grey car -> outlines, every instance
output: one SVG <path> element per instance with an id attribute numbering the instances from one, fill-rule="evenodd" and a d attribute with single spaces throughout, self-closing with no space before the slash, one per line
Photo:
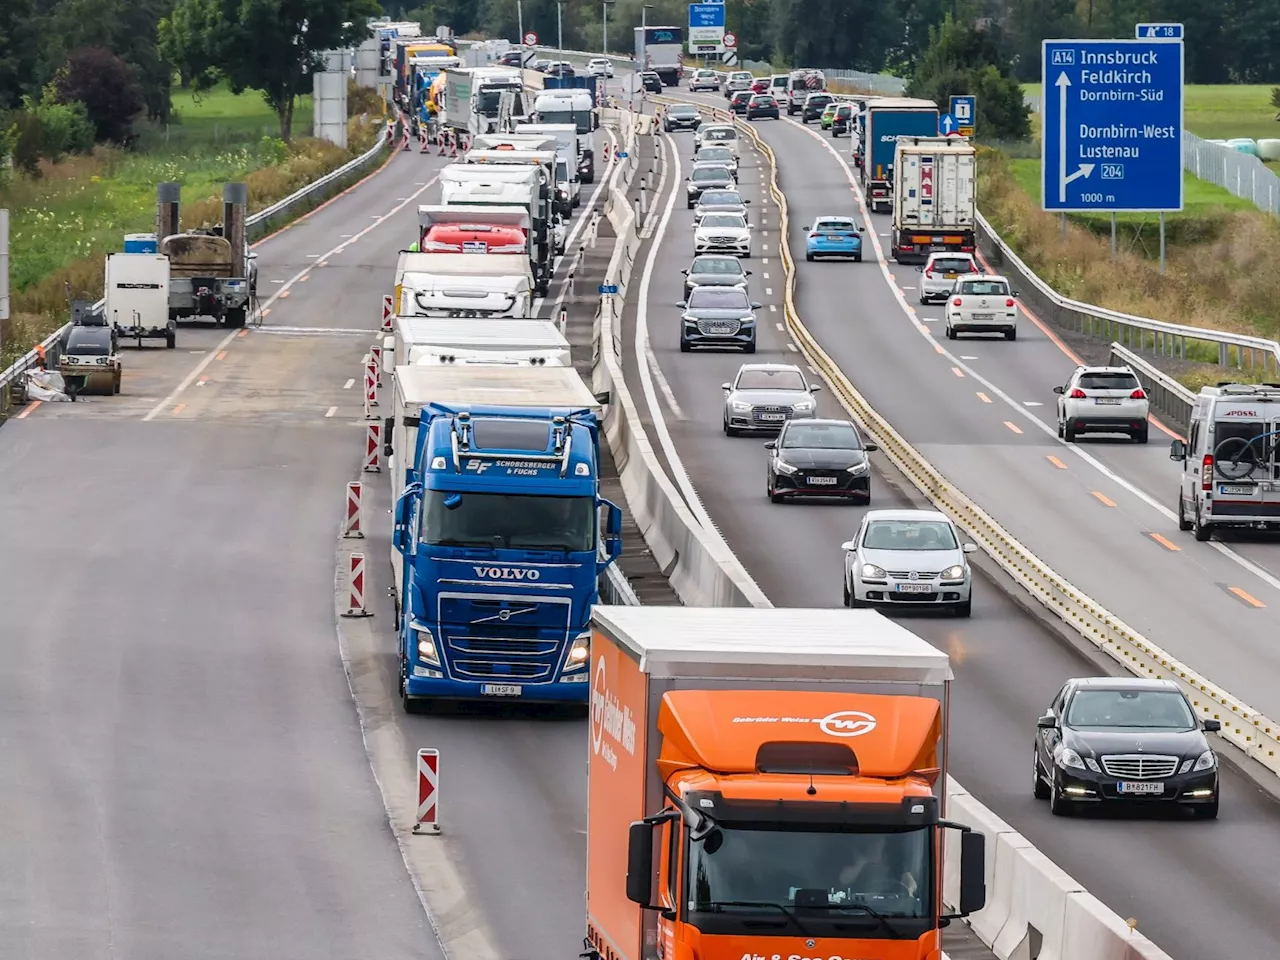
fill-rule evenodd
<path id="1" fill-rule="evenodd" d="M 681 319 L 680 346 L 681 352 L 690 352 L 695 345 L 701 347 L 738 348 L 747 353 L 755 353 L 757 340 L 757 323 L 755 312 L 762 304 L 750 300 L 744 287 L 696 287 L 689 298 L 680 304 L 683 312 Z"/>
<path id="2" fill-rule="evenodd" d="M 976 551 L 976 545 L 962 541 L 959 528 L 942 513 L 927 509 L 870 510 L 865 516 L 854 539 L 840 545 L 845 554 L 843 584 L 844 605 L 852 607 L 891 606 L 948 608 L 961 618 L 971 614 L 972 574 L 967 555 Z"/>
<path id="3" fill-rule="evenodd" d="M 752 271 L 744 269 L 740 257 L 728 255 L 706 254 L 695 257 L 690 267 L 681 272 L 685 276 L 684 287 L 684 299 L 687 300 L 696 287 L 746 287 Z"/>
<path id="4" fill-rule="evenodd" d="M 667 107 L 663 113 L 663 129 L 667 132 L 672 132 L 678 130 L 696 130 L 702 124 L 702 118 L 696 106 L 689 104 L 674 104 Z"/>
<path id="5" fill-rule="evenodd" d="M 744 199 L 736 189 L 708 189 L 702 192 L 694 209 L 694 220 L 695 226 L 708 213 L 715 212 L 741 215 L 745 221 L 750 222 L 746 208 L 750 200 Z"/>
<path id="6" fill-rule="evenodd" d="M 816 417 L 816 404 L 812 395 L 821 389 L 819 384 L 809 384 L 800 368 L 794 364 L 760 363 L 742 365 L 732 383 L 721 384 L 725 395 L 723 421 L 723 432 L 729 436 L 736 436 L 743 432 L 778 431 L 789 421 Z"/>
<path id="7" fill-rule="evenodd" d="M 735 187 L 735 181 L 731 170 L 727 166 L 713 163 L 694 164 L 686 188 L 688 209 L 693 209 L 704 191 L 729 189 Z"/>
<path id="8" fill-rule="evenodd" d="M 694 157 L 694 164 L 715 163 L 728 167 L 736 181 L 739 175 L 739 162 L 733 151 L 726 147 L 714 145 L 701 146 L 697 151 Z"/>

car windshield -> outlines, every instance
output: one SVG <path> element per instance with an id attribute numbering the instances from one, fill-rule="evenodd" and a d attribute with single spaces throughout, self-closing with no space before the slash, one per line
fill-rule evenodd
<path id="1" fill-rule="evenodd" d="M 753 79 L 752 74 L 744 71 L 745 72 L 736 72 L 731 75 L 731 79 L 738 80 L 745 80 L 749 81 Z"/>
<path id="2" fill-rule="evenodd" d="M 949 523 L 939 520 L 880 520 L 869 523 L 863 542 L 864 547 L 872 549 L 899 550 L 955 550 L 958 545 L 953 531 Z"/>
<path id="3" fill-rule="evenodd" d="M 697 114 L 697 108 L 691 105 L 674 105 L 669 108 L 668 112 L 673 116 L 682 117 L 689 117 Z"/>
<path id="4" fill-rule="evenodd" d="M 825 825 L 718 826 L 720 843 L 688 842 L 689 909 L 750 918 L 754 912 L 774 923 L 797 908 L 816 906 L 821 913 L 805 913 L 807 924 L 834 913 L 845 924 L 851 917 L 867 917 L 869 909 L 881 917 L 927 917 L 933 887 L 931 827 L 880 833 Z M 758 937 L 758 932 L 744 929 L 742 933 Z"/>
<path id="5" fill-rule="evenodd" d="M 860 437 L 851 423 L 810 423 L 794 422 L 787 428 L 782 444 L 783 448 L 828 449 L 857 450 L 862 448 Z"/>
<path id="6" fill-rule="evenodd" d="M 717 257 L 715 258 L 704 258 L 694 261 L 691 273 L 696 274 L 708 274 L 741 276 L 743 271 L 740 261 L 736 258 L 726 257 Z"/>
<path id="7" fill-rule="evenodd" d="M 836 111 L 836 116 L 846 118 L 851 115 L 852 109 L 850 105 L 839 105 Z"/>
<path id="8" fill-rule="evenodd" d="M 963 257 L 952 257 L 948 258 L 936 258 L 930 263 L 929 270 L 947 273 L 960 273 L 971 272 L 975 266 L 972 259 Z"/>
<path id="9" fill-rule="evenodd" d="M 695 168 L 691 175 L 691 179 L 698 181 L 718 181 L 723 182 L 727 180 L 732 180 L 732 176 L 724 167 L 716 166 Z"/>
<path id="10" fill-rule="evenodd" d="M 1170 690 L 1142 689 L 1083 689 L 1076 692 L 1069 705 L 1065 722 L 1070 727 L 1147 728 L 1187 730 L 1197 727 L 1195 718 L 1185 699 L 1180 693 Z"/>
<path id="11" fill-rule="evenodd" d="M 824 106 L 832 102 L 832 96 L 821 94 L 810 94 L 806 101 L 806 106 Z"/>
<path id="12" fill-rule="evenodd" d="M 1137 390 L 1141 385 L 1134 374 L 1123 372 L 1092 372 L 1082 374 L 1079 379 L 1078 386 L 1085 390 Z"/>
<path id="13" fill-rule="evenodd" d="M 742 216 L 735 214 L 711 214 L 704 217 L 701 224 L 702 228 L 719 228 L 744 229 L 746 225 Z"/>
<path id="14" fill-rule="evenodd" d="M 704 141 L 730 141 L 736 139 L 736 131 L 730 128 L 720 127 L 712 127 L 705 130 L 701 136 Z"/>
<path id="15" fill-rule="evenodd" d="M 962 282 L 960 292 L 965 295 L 984 296 L 1008 296 L 1008 286 L 1004 281 L 992 280 L 976 280 Z"/>
<path id="16" fill-rule="evenodd" d="M 700 286 L 693 289 L 688 302 L 688 309 L 693 310 L 732 310 L 748 314 L 751 310 L 750 302 L 745 292 L 741 288 L 733 287 Z"/>
<path id="17" fill-rule="evenodd" d="M 728 206 L 737 205 L 741 204 L 741 197 L 736 191 L 722 190 L 710 190 L 702 193 L 701 203 L 705 206 L 713 205 Z"/>
<path id="18" fill-rule="evenodd" d="M 852 222 L 837 220 L 823 220 L 815 224 L 812 232 L 826 232 L 828 233 L 841 232 L 847 233 L 852 232 L 856 232 L 856 226 Z"/>
<path id="19" fill-rule="evenodd" d="M 595 501 L 593 497 L 566 497 L 468 492 L 464 493 L 430 490 L 425 492 L 420 533 L 421 541 L 431 545 L 565 550 L 578 553 L 594 551 L 596 524 Z"/>
<path id="20" fill-rule="evenodd" d="M 734 389 L 744 390 L 806 391 L 807 387 L 803 377 L 799 371 L 788 369 L 755 369 L 741 370 Z"/>

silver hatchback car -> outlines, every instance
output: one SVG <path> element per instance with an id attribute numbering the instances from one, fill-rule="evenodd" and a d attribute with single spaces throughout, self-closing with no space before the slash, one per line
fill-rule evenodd
<path id="1" fill-rule="evenodd" d="M 973 575 L 966 556 L 976 550 L 975 544 L 962 542 L 957 526 L 942 513 L 929 510 L 899 509 L 868 511 L 854 538 L 842 544 L 845 555 L 843 579 L 843 602 L 848 607 L 894 606 L 950 608 L 958 617 L 970 617 Z"/>
<path id="2" fill-rule="evenodd" d="M 761 363 L 742 365 L 732 383 L 721 384 L 725 395 L 723 421 L 723 432 L 730 437 L 748 431 L 773 431 L 781 429 L 784 423 L 793 419 L 812 418 L 816 415 L 816 404 L 812 395 L 822 388 L 817 384 L 809 384 L 798 366 L 792 364 Z"/>

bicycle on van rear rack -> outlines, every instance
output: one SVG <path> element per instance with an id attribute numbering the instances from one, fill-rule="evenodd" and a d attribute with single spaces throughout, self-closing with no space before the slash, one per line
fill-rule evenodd
<path id="1" fill-rule="evenodd" d="M 1242 480 L 1250 478 L 1258 471 L 1265 471 L 1269 477 L 1276 460 L 1276 455 L 1280 447 L 1280 431 L 1271 431 L 1248 439 L 1237 436 L 1229 437 L 1220 442 L 1214 449 L 1214 464 L 1219 474 L 1227 480 Z"/>

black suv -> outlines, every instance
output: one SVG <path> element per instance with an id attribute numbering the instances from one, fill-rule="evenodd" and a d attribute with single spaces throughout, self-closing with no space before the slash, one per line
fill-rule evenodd
<path id="1" fill-rule="evenodd" d="M 821 117 L 826 108 L 834 99 L 832 95 L 824 93 L 809 94 L 804 103 L 801 112 L 801 121 L 806 124 Z"/>

